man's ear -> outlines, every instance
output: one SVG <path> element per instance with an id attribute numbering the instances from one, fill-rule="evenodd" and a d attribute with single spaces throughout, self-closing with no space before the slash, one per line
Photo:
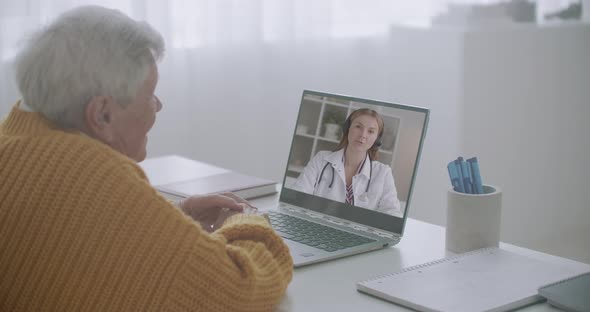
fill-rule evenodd
<path id="1" fill-rule="evenodd" d="M 115 105 L 117 105 L 111 97 L 105 96 L 93 96 L 87 105 L 84 114 L 86 126 L 89 135 L 96 138 L 105 143 L 110 143 L 113 139 L 114 135 L 112 123 Z"/>

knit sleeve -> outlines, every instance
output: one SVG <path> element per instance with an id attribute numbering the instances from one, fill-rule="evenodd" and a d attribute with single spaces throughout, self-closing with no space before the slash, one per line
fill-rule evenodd
<path id="1" fill-rule="evenodd" d="M 167 209 L 170 203 L 155 193 L 154 208 L 160 206 L 153 229 L 167 227 L 169 234 L 160 229 L 160 235 L 154 236 L 155 244 L 168 251 L 159 251 L 170 254 L 169 265 L 165 267 L 160 278 L 163 298 L 162 302 L 153 302 L 158 310 L 186 311 L 196 310 L 211 311 L 270 311 L 278 304 L 292 278 L 293 264 L 288 248 L 263 217 L 239 214 L 229 218 L 222 227 L 212 234 L 206 232 L 197 224 L 177 209 Z"/>
<path id="2" fill-rule="evenodd" d="M 203 234 L 199 238 L 189 239 L 192 243 L 186 249 L 186 260 L 178 272 L 171 288 L 167 303 L 176 310 L 187 310 L 202 309 L 206 311 L 271 311 L 281 299 L 292 277 L 292 260 L 286 246 L 280 237 L 276 235 L 263 217 L 256 216 L 236 215 L 220 229 L 211 235 Z"/>

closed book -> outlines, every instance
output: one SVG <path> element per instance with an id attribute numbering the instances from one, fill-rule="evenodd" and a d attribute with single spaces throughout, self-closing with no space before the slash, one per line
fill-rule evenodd
<path id="1" fill-rule="evenodd" d="M 141 165 L 145 171 L 151 174 L 148 178 L 160 182 L 153 186 L 167 197 L 172 199 L 185 198 L 194 195 L 200 195 L 214 193 L 231 192 L 245 199 L 250 199 L 276 193 L 278 186 L 276 182 L 266 179 L 240 173 L 203 162 L 189 159 L 179 156 L 174 155 L 147 159 Z"/>
<path id="2" fill-rule="evenodd" d="M 563 280 L 541 287 L 538 291 L 539 295 L 547 299 L 548 303 L 556 307 L 565 311 L 576 312 L 586 312 L 590 311 L 590 272 Z"/>

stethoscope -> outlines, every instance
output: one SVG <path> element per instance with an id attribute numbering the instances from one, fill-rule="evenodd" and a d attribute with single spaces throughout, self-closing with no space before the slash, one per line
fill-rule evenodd
<path id="1" fill-rule="evenodd" d="M 329 165 L 332 171 L 331 179 L 330 183 L 328 187 L 331 189 L 333 184 L 335 175 L 335 171 L 333 166 L 331 166 L 331 163 L 327 161 L 325 165 L 324 165 L 316 182 L 314 185 L 314 193 L 315 195 L 316 186 L 319 185 L 323 177 L 325 169 L 326 169 Z M 369 179 L 364 193 L 362 194 L 361 195 L 359 199 L 363 201 L 366 201 L 368 191 L 371 183 L 372 175 L 372 161 L 369 156 L 370 172 Z M 359 168 L 359 173 L 363 167 L 366 160 L 366 157 L 365 159 Z"/>

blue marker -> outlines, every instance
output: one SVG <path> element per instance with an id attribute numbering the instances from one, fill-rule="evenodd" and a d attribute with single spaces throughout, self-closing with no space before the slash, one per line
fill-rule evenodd
<path id="1" fill-rule="evenodd" d="M 462 191 L 461 192 L 465 193 L 465 188 L 463 176 L 463 166 L 462 168 L 463 157 L 459 156 L 454 162 L 458 172 L 461 182 Z"/>
<path id="2" fill-rule="evenodd" d="M 462 177 L 460 172 L 460 167 L 456 165 L 456 161 L 452 161 L 448 163 L 447 167 L 449 174 L 450 179 L 454 190 L 458 192 L 464 192 L 464 189 Z"/>
<path id="3" fill-rule="evenodd" d="M 462 159 L 461 160 L 462 175 L 465 192 L 466 193 L 472 194 L 474 193 L 473 188 L 471 176 L 471 172 L 469 164 Z"/>
<path id="4" fill-rule="evenodd" d="M 477 194 L 483 194 L 483 188 L 481 176 L 477 158 L 475 157 L 466 160 L 469 163 L 471 171 L 473 185 L 474 193 Z"/>

